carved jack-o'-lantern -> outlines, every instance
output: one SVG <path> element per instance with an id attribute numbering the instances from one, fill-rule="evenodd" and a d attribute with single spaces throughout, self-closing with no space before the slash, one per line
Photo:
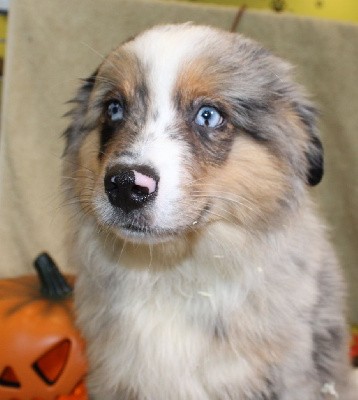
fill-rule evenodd
<path id="1" fill-rule="evenodd" d="M 73 283 L 73 277 L 64 278 L 48 255 L 42 254 L 36 259 L 35 264 L 38 276 L 25 276 L 0 280 L 0 400 L 55 400 L 58 396 L 70 394 L 78 385 L 86 372 L 86 363 L 84 353 L 84 343 L 73 323 L 72 302 L 71 295 L 72 289 L 68 282 Z"/>

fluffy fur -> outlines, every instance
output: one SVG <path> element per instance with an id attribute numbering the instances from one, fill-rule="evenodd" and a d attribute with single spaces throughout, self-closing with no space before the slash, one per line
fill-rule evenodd
<path id="1" fill-rule="evenodd" d="M 75 292 L 78 322 L 87 341 L 90 367 L 88 384 L 94 400 L 299 400 L 348 399 L 347 335 L 344 314 L 344 286 L 338 264 L 307 194 L 307 187 L 319 183 L 323 172 L 323 153 L 316 127 L 315 109 L 290 76 L 290 66 L 253 42 L 241 36 L 206 27 L 186 24 L 155 27 L 115 49 L 83 85 L 76 96 L 66 139 L 64 182 L 69 202 L 73 204 L 74 242 L 81 266 Z M 142 171 L 140 176 L 157 185 L 155 194 L 133 209 L 114 203 L 105 182 L 110 172 L 122 169 Z M 198 123 L 204 106 L 220 116 L 219 124 Z M 119 105 L 122 115 L 117 120 L 113 116 L 113 108 Z"/>

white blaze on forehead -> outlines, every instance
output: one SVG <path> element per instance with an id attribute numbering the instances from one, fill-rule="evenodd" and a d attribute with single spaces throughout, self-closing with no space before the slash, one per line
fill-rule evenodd
<path id="1" fill-rule="evenodd" d="M 171 117 L 174 111 L 173 98 L 175 85 L 181 68 L 198 55 L 208 41 L 208 36 L 213 35 L 214 31 L 210 28 L 193 26 L 189 24 L 180 25 L 161 26 L 143 33 L 132 42 L 128 43 L 128 48 L 135 53 L 142 66 L 145 79 L 149 92 L 151 110 L 159 113 L 154 127 L 161 127 L 165 124 L 172 121 Z"/>
<path id="2" fill-rule="evenodd" d="M 157 225 L 169 228 L 177 224 L 178 212 L 178 202 L 183 201 L 183 184 L 187 175 L 184 165 L 184 161 L 187 151 L 187 146 L 183 141 L 177 140 L 171 136 L 170 126 L 176 121 L 177 117 L 174 102 L 175 92 L 175 86 L 182 68 L 191 60 L 200 54 L 201 50 L 210 40 L 209 36 L 216 33 L 211 28 L 199 27 L 187 24 L 157 27 L 142 34 L 132 41 L 125 44 L 124 48 L 135 54 L 140 63 L 144 81 L 148 89 L 149 97 L 149 108 L 146 122 L 142 131 L 138 133 L 136 142 L 132 145 L 131 150 L 136 156 L 135 163 L 153 166 L 157 171 L 159 175 L 158 193 L 155 203 L 154 220 Z"/>

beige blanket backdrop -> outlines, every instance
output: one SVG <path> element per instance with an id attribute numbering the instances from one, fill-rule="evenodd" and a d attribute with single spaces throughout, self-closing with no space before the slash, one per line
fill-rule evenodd
<path id="1" fill-rule="evenodd" d="M 40 251 L 47 250 L 54 256 L 64 271 L 75 269 L 68 257 L 68 244 L 66 240 L 66 221 L 60 187 L 61 156 L 64 143 L 60 136 L 67 123 L 61 116 L 69 108 L 64 103 L 72 96 L 81 78 L 90 75 L 104 55 L 121 41 L 157 23 L 192 21 L 229 29 L 238 9 L 180 3 L 127 0 L 35 0 L 12 0 L 3 99 L 0 157 L 0 277 L 32 272 L 32 260 Z M 358 81 L 358 26 L 263 12 L 246 11 L 241 21 L 238 31 L 258 40 L 296 65 L 297 78 L 307 86 L 322 110 L 322 131 L 326 152 L 326 173 L 324 181 L 313 193 L 319 199 L 321 211 L 332 228 L 331 235 L 347 275 L 350 287 L 350 318 L 358 323 L 358 208 Z"/>

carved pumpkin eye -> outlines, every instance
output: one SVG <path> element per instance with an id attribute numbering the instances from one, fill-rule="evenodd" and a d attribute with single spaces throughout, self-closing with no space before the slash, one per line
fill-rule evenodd
<path id="1" fill-rule="evenodd" d="M 36 373 L 49 385 L 54 384 L 59 378 L 66 365 L 67 361 L 70 351 L 70 340 L 65 340 L 52 348 L 38 359 L 32 366 Z"/>

